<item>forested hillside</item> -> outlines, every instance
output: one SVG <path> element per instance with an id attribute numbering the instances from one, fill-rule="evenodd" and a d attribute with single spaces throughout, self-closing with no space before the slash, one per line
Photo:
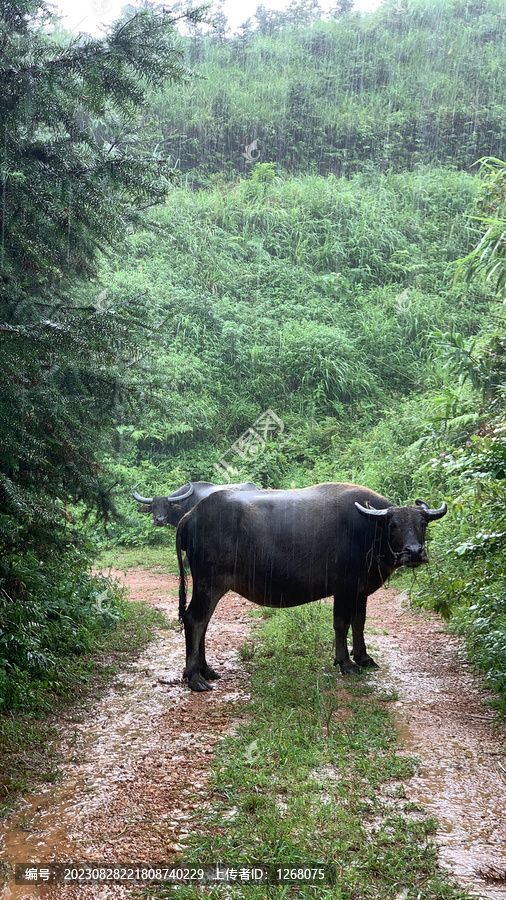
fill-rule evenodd
<path id="1" fill-rule="evenodd" d="M 10 106 L 4 116 L 1 359 L 6 391 L 0 409 L 3 440 L 0 474 L 2 651 L 6 707 L 30 705 L 18 684 L 25 679 L 59 685 L 58 654 L 79 654 L 105 622 L 94 604 L 104 586 L 86 574 L 96 543 L 148 544 L 172 539 L 133 509 L 132 485 L 150 496 L 174 489 L 189 479 L 226 480 L 220 458 L 269 409 L 279 428 L 254 459 L 234 458 L 237 475 L 274 488 L 343 479 L 364 483 L 399 502 L 448 500 L 450 510 L 431 546 L 432 569 L 417 578 L 416 591 L 473 636 L 475 656 L 498 688 L 506 691 L 506 615 L 501 593 L 506 457 L 502 426 L 504 405 L 504 289 L 505 119 L 505 22 L 503 5 L 495 0 L 389 0 L 371 15 L 341 12 L 326 18 L 310 3 L 293 4 L 285 14 L 260 10 L 238 36 L 229 36 L 223 19 L 210 31 L 194 13 L 183 36 L 156 9 L 117 24 L 106 40 L 72 43 L 34 18 L 39 4 L 26 0 L 23 18 L 4 17 L 2 76 Z M 40 98 L 57 93 L 59 105 L 44 102 L 36 118 L 29 81 L 36 58 Z M 482 156 L 498 158 L 481 175 L 474 163 Z M 27 623 L 44 622 L 49 608 L 52 624 L 34 633 Z M 489 237 L 476 256 L 472 251 L 485 231 Z"/>
<path id="2" fill-rule="evenodd" d="M 504 118 L 506 34 L 503 3 L 499 0 L 409 0 L 388 0 L 373 13 L 363 16 L 352 11 L 324 20 L 313 3 L 294 3 L 285 13 L 260 8 L 236 36 L 226 39 L 225 22 L 216 33 L 206 34 L 196 25 L 186 58 L 200 78 L 194 78 L 190 89 L 182 92 L 174 88 L 157 100 L 150 124 L 153 136 L 178 163 L 183 171 L 227 173 L 245 170 L 244 147 L 257 139 L 260 157 L 290 171 L 345 175 L 362 170 L 412 170 L 421 164 L 440 164 L 467 168 L 483 155 L 505 156 L 506 127 Z"/>
<path id="3" fill-rule="evenodd" d="M 256 164 L 247 180 L 193 192 L 173 190 L 164 209 L 152 214 L 153 229 L 135 234 L 125 255 L 109 261 L 102 274 L 109 314 L 137 312 L 148 330 L 151 351 L 135 368 L 135 378 L 154 387 L 144 415 L 137 421 L 122 407 L 118 409 L 119 452 L 113 458 L 138 465 L 134 480 L 168 487 L 187 475 L 210 478 L 219 455 L 267 408 L 274 409 L 287 425 L 282 452 L 275 448 L 255 463 L 256 477 L 276 486 L 335 477 L 360 478 L 356 447 L 394 405 L 402 412 L 404 398 L 420 397 L 444 381 L 443 369 L 435 360 L 435 331 L 476 334 L 488 308 L 481 296 L 449 287 L 452 261 L 468 249 L 468 228 L 465 212 L 472 200 L 476 182 L 463 173 L 434 170 L 416 174 L 358 175 L 349 180 L 311 176 L 276 176 L 271 164 Z M 380 458 L 374 484 L 401 500 L 419 479 L 416 469 L 397 480 Z M 419 437 L 420 421 L 406 426 L 406 439 Z"/>

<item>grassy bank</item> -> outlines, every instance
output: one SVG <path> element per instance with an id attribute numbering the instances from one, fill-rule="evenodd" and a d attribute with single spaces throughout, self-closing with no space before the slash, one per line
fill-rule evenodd
<path id="1" fill-rule="evenodd" d="M 126 572 L 129 568 L 137 567 L 157 573 L 178 575 L 178 566 L 175 548 L 175 529 L 166 529 L 163 532 L 164 543 L 160 545 L 132 547 L 128 546 L 115 546 L 102 550 L 95 566 L 103 571 L 114 569 Z"/>
<path id="2" fill-rule="evenodd" d="M 331 657 L 331 607 L 314 603 L 308 607 L 271 614 L 242 652 L 251 673 L 251 702 L 236 734 L 222 742 L 214 766 L 211 803 L 199 813 L 183 855 L 186 864 L 197 867 L 220 861 L 236 868 L 258 863 L 288 870 L 332 864 L 335 872 L 334 883 L 325 883 L 325 896 L 342 900 L 408 898 L 456 900 L 467 896 L 438 866 L 437 851 L 432 839 L 436 824 L 406 798 L 404 783 L 416 770 L 416 761 L 397 755 L 396 732 L 391 703 L 397 696 L 382 692 L 368 676 L 342 680 L 330 664 L 322 673 L 322 657 Z M 306 883 L 262 886 L 262 897 L 321 897 L 321 888 Z M 206 885 L 205 897 L 242 896 L 250 892 L 251 884 Z M 180 898 L 195 897 L 196 886 L 176 888 Z M 156 888 L 156 896 L 173 896 L 174 887 Z"/>

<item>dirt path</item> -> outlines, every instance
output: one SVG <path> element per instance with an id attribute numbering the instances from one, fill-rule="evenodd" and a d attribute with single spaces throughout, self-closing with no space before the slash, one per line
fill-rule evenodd
<path id="1" fill-rule="evenodd" d="M 184 659 L 184 641 L 178 630 L 163 631 L 159 637 L 83 720 L 64 723 L 63 755 L 66 760 L 62 782 L 26 799 L 20 812 L 5 823 L 1 832 L 0 858 L 11 863 L 87 860 L 100 863 L 169 863 L 178 856 L 179 843 L 189 831 L 195 809 L 208 801 L 207 782 L 209 758 L 219 737 L 239 726 L 248 686 L 237 652 L 248 634 L 250 603 L 230 594 L 219 603 L 208 632 L 209 655 L 223 676 L 210 694 L 192 695 L 180 680 Z M 506 762 L 503 733 L 492 729 L 492 716 L 481 704 L 482 698 L 455 639 L 442 632 L 440 619 L 407 609 L 401 594 L 382 590 L 370 600 L 368 627 L 382 667 L 374 676 L 383 690 L 397 690 L 398 724 L 406 752 L 421 759 L 420 773 L 408 786 L 408 795 L 439 819 L 442 857 L 462 881 L 488 900 L 506 899 L 506 886 L 478 876 L 477 870 L 506 872 Z M 133 599 L 142 599 L 167 611 L 173 621 L 177 618 L 176 579 L 134 569 L 125 577 Z M 1 900 L 22 900 L 36 897 L 103 900 L 131 896 L 131 889 L 120 887 L 22 887 L 9 881 Z"/>
<path id="2" fill-rule="evenodd" d="M 506 899 L 506 728 L 494 726 L 494 713 L 483 703 L 487 696 L 480 689 L 457 638 L 445 632 L 438 617 L 410 608 L 406 595 L 389 590 L 380 591 L 369 600 L 368 629 L 376 632 L 368 642 L 379 646 L 382 668 L 376 677 L 397 692 L 398 727 L 404 751 L 421 760 L 420 772 L 407 786 L 408 796 L 437 818 L 440 826 L 438 834 L 442 859 L 465 886 L 492 900 Z"/>
<path id="3" fill-rule="evenodd" d="M 184 639 L 178 630 L 164 630 L 101 701 L 95 704 L 82 723 L 70 718 L 62 749 L 66 761 L 63 781 L 39 795 L 25 799 L 21 812 L 4 825 L 1 837 L 0 857 L 10 863 L 37 861 L 40 866 L 52 861 L 83 860 L 108 864 L 168 864 L 179 856 L 179 842 L 188 833 L 194 809 L 206 802 L 208 763 L 214 744 L 239 721 L 232 718 L 231 705 L 248 699 L 246 677 L 238 659 L 238 650 L 247 635 L 249 602 L 230 594 L 216 612 L 208 633 L 209 657 L 215 661 L 222 677 L 211 693 L 194 695 L 180 680 L 184 664 Z M 132 599 L 141 599 L 165 611 L 171 621 L 177 622 L 176 578 L 132 569 L 125 578 Z M 101 898 L 131 896 L 129 889 L 91 886 L 19 886 L 11 880 L 2 895 L 2 900 L 42 897 L 53 898 Z"/>

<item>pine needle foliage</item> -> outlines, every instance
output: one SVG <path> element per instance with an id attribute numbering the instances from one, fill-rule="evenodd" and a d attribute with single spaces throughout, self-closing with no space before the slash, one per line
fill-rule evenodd
<path id="1" fill-rule="evenodd" d="M 144 208 L 164 199 L 174 176 L 171 160 L 157 150 L 140 148 L 137 125 L 149 90 L 190 77 L 183 60 L 174 18 L 145 8 L 116 23 L 102 39 L 81 35 L 64 45 L 54 37 L 49 4 L 35 0 L 0 0 L 0 372 L 0 592 L 7 601 L 31 598 L 33 579 L 22 575 L 21 559 L 32 569 L 76 540 L 66 507 L 69 501 L 82 501 L 87 509 L 105 515 L 110 508 L 111 478 L 95 460 L 113 411 L 134 400 L 128 373 L 135 355 L 140 326 L 134 314 L 106 303 L 104 291 L 94 299 L 90 282 L 96 272 L 99 255 L 118 245 Z M 83 561 L 71 554 L 70 573 L 82 570 Z M 190 14 L 190 18 L 200 20 L 201 10 Z"/>
<path id="2" fill-rule="evenodd" d="M 51 42 L 45 29 L 46 7 L 28 0 L 23 4 L 6 2 L 1 5 L 0 34 L 1 147 L 2 173 L 2 273 L 15 279 L 22 270 L 30 285 L 94 273 L 94 250 L 119 238 L 141 202 L 152 203 L 164 198 L 172 172 L 166 157 L 154 151 L 149 158 L 136 152 L 135 112 L 144 103 L 148 87 L 160 87 L 166 77 L 179 80 L 188 76 L 171 20 L 144 9 L 125 22 L 118 22 L 102 41 L 81 35 L 63 48 Z M 30 18 L 38 8 L 39 19 Z"/>

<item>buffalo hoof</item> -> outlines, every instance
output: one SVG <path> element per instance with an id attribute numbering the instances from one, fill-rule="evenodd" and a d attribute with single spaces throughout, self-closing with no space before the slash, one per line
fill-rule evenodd
<path id="1" fill-rule="evenodd" d="M 357 664 L 360 668 L 379 668 L 378 664 L 374 660 L 374 659 L 367 655 L 359 660 L 356 660 Z"/>
<path id="2" fill-rule="evenodd" d="M 188 685 L 192 691 L 199 692 L 209 691 L 212 690 L 212 686 L 199 674 L 201 673 L 197 673 L 188 680 Z"/>
<path id="3" fill-rule="evenodd" d="M 372 657 L 367 653 L 366 653 L 358 659 L 356 656 L 353 657 L 357 665 L 362 669 L 379 669 L 378 663 L 374 661 Z"/>
<path id="4" fill-rule="evenodd" d="M 220 679 L 221 675 L 214 670 L 209 666 L 207 666 L 199 672 L 206 681 L 212 681 Z"/>
<path id="5" fill-rule="evenodd" d="M 351 675 L 360 673 L 360 669 L 350 658 L 343 663 L 336 661 L 333 665 L 339 665 L 341 673 L 344 675 Z"/>

